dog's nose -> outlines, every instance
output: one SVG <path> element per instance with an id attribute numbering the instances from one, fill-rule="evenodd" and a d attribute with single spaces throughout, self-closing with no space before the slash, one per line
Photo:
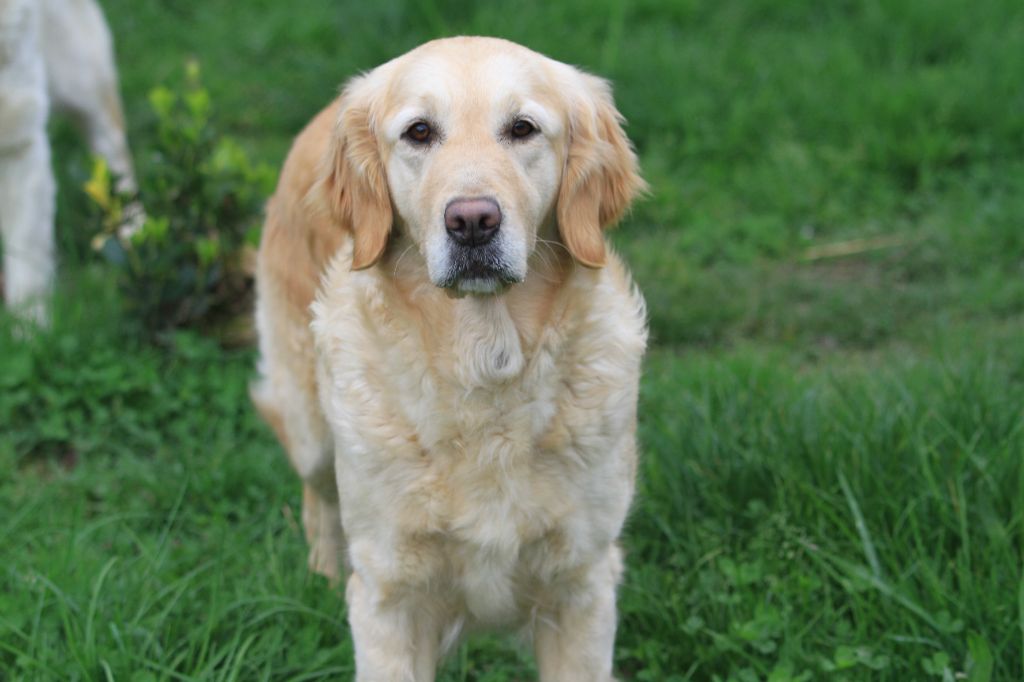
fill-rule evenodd
<path id="1" fill-rule="evenodd" d="M 444 218 L 448 234 L 460 245 L 471 246 L 478 246 L 483 245 L 491 241 L 498 231 L 502 220 L 502 214 L 497 202 L 489 198 L 476 198 L 472 199 L 459 199 L 450 203 L 445 210 Z"/>

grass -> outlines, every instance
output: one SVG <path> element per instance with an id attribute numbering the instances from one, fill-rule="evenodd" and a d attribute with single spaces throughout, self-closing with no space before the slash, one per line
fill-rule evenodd
<path id="1" fill-rule="evenodd" d="M 1009 0 L 849 3 L 658 0 L 498 4 L 458 2 L 282 4 L 139 0 L 104 0 L 117 41 L 130 129 L 142 172 L 152 125 L 145 93 L 197 57 L 223 125 L 260 159 L 278 165 L 292 136 L 346 78 L 437 34 L 484 33 L 506 36 L 611 78 L 653 190 L 614 237 L 649 299 L 653 342 L 641 391 L 641 488 L 625 538 L 630 566 L 621 592 L 616 668 L 628 680 L 1015 680 L 1024 678 L 1024 346 L 1019 342 L 1024 310 L 1024 8 Z M 305 570 L 297 484 L 272 437 L 251 412 L 245 393 L 253 356 L 185 332 L 152 346 L 129 333 L 110 274 L 89 255 L 80 185 L 89 161 L 65 125 L 55 125 L 60 183 L 62 281 L 54 330 L 25 341 L 10 318 L 0 315 L 0 669 L 5 679 L 345 679 L 353 668 L 341 594 Z M 446 664 L 442 681 L 534 679 L 527 649 L 500 638 L 483 638 L 461 648 Z M 835 257 L 814 256 L 826 245 L 875 238 L 883 246 Z"/>

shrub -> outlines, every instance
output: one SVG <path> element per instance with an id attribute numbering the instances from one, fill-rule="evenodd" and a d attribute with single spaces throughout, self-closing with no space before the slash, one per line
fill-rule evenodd
<path id="1" fill-rule="evenodd" d="M 262 202 L 272 189 L 275 174 L 266 164 L 254 164 L 239 143 L 218 131 L 208 91 L 201 84 L 198 64 L 188 63 L 178 92 L 162 85 L 150 91 L 149 100 L 155 116 L 155 132 L 143 154 L 138 198 L 115 192 L 106 163 L 97 159 L 85 190 L 96 205 L 100 230 L 91 244 L 117 269 L 118 283 L 128 310 L 149 333 L 158 335 L 179 327 L 193 327 L 230 337 L 232 322 L 251 308 L 253 281 L 249 265 L 258 237 Z"/>

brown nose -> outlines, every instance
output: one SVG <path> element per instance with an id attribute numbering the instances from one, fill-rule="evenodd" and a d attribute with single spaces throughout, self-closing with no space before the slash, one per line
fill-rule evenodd
<path id="1" fill-rule="evenodd" d="M 480 246 L 490 242 L 498 232 L 502 218 L 501 210 L 495 200 L 488 198 L 475 198 L 471 199 L 458 199 L 450 203 L 445 210 L 444 217 L 447 230 L 452 239 L 462 246 Z"/>

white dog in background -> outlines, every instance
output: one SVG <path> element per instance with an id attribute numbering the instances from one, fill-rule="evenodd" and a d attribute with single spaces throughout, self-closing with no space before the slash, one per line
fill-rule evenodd
<path id="1" fill-rule="evenodd" d="M 132 165 L 126 141 L 110 32 L 95 0 L 0 0 L 0 227 L 3 237 L 4 259 L 4 293 L 7 304 L 40 322 L 46 320 L 46 303 L 55 271 L 54 240 L 55 184 L 50 161 L 50 148 L 45 131 L 50 108 L 68 111 L 80 123 L 93 152 L 105 158 L 113 174 L 121 178 L 119 189 L 129 191 L 135 187 Z"/>

